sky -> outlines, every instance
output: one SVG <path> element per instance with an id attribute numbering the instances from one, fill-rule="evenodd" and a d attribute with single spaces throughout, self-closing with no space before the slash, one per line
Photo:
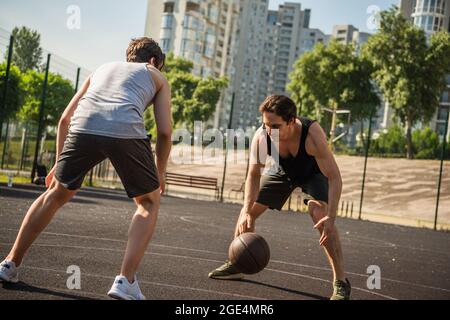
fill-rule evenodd
<path id="1" fill-rule="evenodd" d="M 95 0 L 0 0 L 0 29 L 11 31 L 14 27 L 23 25 L 38 31 L 41 35 L 41 46 L 47 50 L 88 70 L 94 70 L 104 62 L 111 61 L 124 60 L 126 47 L 130 39 L 144 34 L 147 0 Z M 320 29 L 326 33 L 330 33 L 334 24 L 351 24 L 363 31 L 370 31 L 367 27 L 367 20 L 371 17 L 367 10 L 373 4 L 381 9 L 387 9 L 394 4 L 398 4 L 398 0 L 293 0 L 289 2 L 300 2 L 303 8 L 311 8 L 311 20 L 310 27 Z M 275 9 L 285 1 L 279 0 L 270 0 L 269 9 Z M 77 11 L 71 11 L 72 4 L 79 8 L 79 26 L 76 19 L 72 19 Z M 4 36 L 5 32 L 0 32 L 0 36 Z M 69 21 L 70 27 L 66 26 Z"/>

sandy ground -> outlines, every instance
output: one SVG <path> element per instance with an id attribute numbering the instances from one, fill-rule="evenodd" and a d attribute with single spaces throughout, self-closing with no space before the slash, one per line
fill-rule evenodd
<path id="1" fill-rule="evenodd" d="M 433 160 L 417 160 L 368 158 L 362 214 L 367 218 L 373 216 L 373 220 L 390 222 L 391 218 L 398 220 L 404 220 L 404 224 L 420 226 L 430 225 L 434 220 L 436 204 L 440 162 Z M 364 163 L 364 157 L 338 156 L 336 158 L 343 180 L 343 191 L 341 199 L 344 203 L 344 210 L 348 203 L 354 207 L 354 216 L 359 211 Z M 221 184 L 223 173 L 223 160 L 218 161 L 214 164 L 207 164 L 211 159 L 209 150 L 204 156 L 205 161 L 202 162 L 200 157 L 193 159 L 192 163 L 180 163 L 179 158 L 174 158 L 175 161 L 170 161 L 167 171 L 179 173 L 217 178 Z M 239 189 L 244 181 L 247 166 L 245 162 L 243 151 L 233 157 L 231 152 L 228 156 L 224 195 L 227 199 L 231 189 Z M 442 225 L 450 225 L 450 164 L 447 160 L 444 164 L 441 186 L 440 201 L 438 215 L 438 223 Z M 298 190 L 292 200 L 291 207 L 296 209 Z M 193 194 L 197 196 L 201 194 L 214 194 L 194 189 Z M 230 200 L 235 201 L 236 197 L 236 193 L 232 193 Z M 180 152 L 180 147 L 175 146 L 173 152 Z M 172 187 L 175 193 L 176 187 Z"/>

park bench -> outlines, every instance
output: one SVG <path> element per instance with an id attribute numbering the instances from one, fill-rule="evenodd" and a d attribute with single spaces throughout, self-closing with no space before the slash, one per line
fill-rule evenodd
<path id="1" fill-rule="evenodd" d="M 231 198 L 231 194 L 234 193 L 235 193 L 235 198 L 236 198 L 241 194 L 242 199 L 244 199 L 245 191 L 245 182 L 243 182 L 240 186 L 239 188 L 233 188 L 229 191 L 228 198 L 232 199 Z"/>
<path id="2" fill-rule="evenodd" d="M 218 178 L 212 178 L 196 176 L 166 172 L 166 193 L 168 190 L 168 186 L 173 185 L 187 187 L 204 189 L 211 190 L 215 191 L 215 198 L 219 200 L 220 193 L 220 189 L 218 185 Z"/>

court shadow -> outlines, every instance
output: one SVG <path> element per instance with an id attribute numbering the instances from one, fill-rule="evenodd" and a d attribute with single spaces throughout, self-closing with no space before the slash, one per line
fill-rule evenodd
<path id="1" fill-rule="evenodd" d="M 70 202 L 76 203 L 87 204 L 98 204 L 99 202 L 95 200 L 116 200 L 120 201 L 131 202 L 131 201 L 126 195 L 125 191 L 119 190 L 114 190 L 97 188 L 83 187 L 75 196 Z M 23 199 L 37 199 L 44 191 L 45 193 L 46 188 L 42 186 L 19 184 L 14 185 L 13 188 L 8 188 L 4 183 L 0 183 L 0 196 L 7 197 Z"/>
<path id="2" fill-rule="evenodd" d="M 1 282 L 3 290 L 15 291 L 44 294 L 62 298 L 66 299 L 81 300 L 96 300 L 96 299 L 69 293 L 61 292 L 45 288 L 36 287 L 20 281 L 20 282 L 14 284 L 12 283 Z"/>
<path id="3" fill-rule="evenodd" d="M 318 300 L 329 300 L 329 298 L 327 297 L 322 296 L 297 290 L 282 287 L 257 281 L 253 280 L 246 279 L 238 280 L 238 281 L 243 282 L 259 285 L 271 288 L 276 289 L 290 293 L 291 293 L 299 295 Z"/>
<path id="4" fill-rule="evenodd" d="M 14 189 L 0 187 L 0 196 L 7 198 L 27 199 L 34 200 L 38 198 L 44 191 L 45 193 L 45 189 L 22 188 L 22 185 L 19 190 L 19 188 L 15 187 Z M 98 202 L 88 199 L 84 199 L 78 198 L 75 196 L 71 201 L 71 202 L 84 204 L 97 204 Z"/>

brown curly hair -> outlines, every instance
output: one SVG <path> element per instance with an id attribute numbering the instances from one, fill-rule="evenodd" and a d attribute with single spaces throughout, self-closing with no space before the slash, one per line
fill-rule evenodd
<path id="1" fill-rule="evenodd" d="M 157 42 L 151 38 L 147 37 L 143 37 L 139 38 L 135 38 L 130 42 L 126 52 L 127 62 L 145 63 L 150 62 L 151 58 L 155 58 L 157 66 L 164 65 L 165 60 L 165 56 Z"/>

